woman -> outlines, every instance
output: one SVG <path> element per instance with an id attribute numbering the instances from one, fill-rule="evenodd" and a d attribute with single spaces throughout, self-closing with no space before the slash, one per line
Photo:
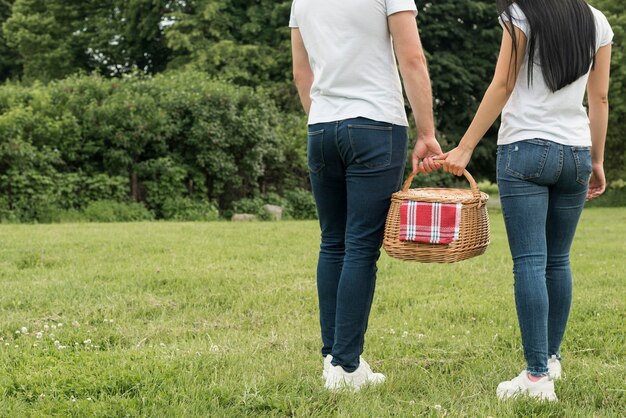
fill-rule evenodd
<path id="1" fill-rule="evenodd" d="M 413 0 L 341 0 L 294 0 L 291 21 L 294 77 L 303 107 L 309 116 L 308 164 L 321 227 L 321 246 L 317 270 L 317 282 L 323 347 L 325 387 L 332 391 L 345 387 L 356 390 L 365 384 L 383 383 L 384 375 L 374 372 L 361 357 L 374 292 L 378 260 L 391 194 L 399 189 L 404 171 L 407 146 L 407 122 L 401 85 L 392 44 L 392 40 L 408 97 L 414 112 L 418 135 L 413 155 L 413 170 L 427 172 L 435 168 L 430 158 L 442 153 L 434 134 L 431 86 L 415 20 L 417 11 Z"/>
<path id="2" fill-rule="evenodd" d="M 556 400 L 553 383 L 561 374 L 560 347 L 567 323 L 572 297 L 572 279 L 570 267 L 570 249 L 585 200 L 595 198 L 604 192 L 606 183 L 603 167 L 604 148 L 608 119 L 608 94 L 612 31 L 605 16 L 582 0 L 519 0 L 515 2 L 501 0 L 497 2 L 504 31 L 500 54 L 494 78 L 471 125 L 457 147 L 442 157 L 445 171 L 460 175 L 470 160 L 474 148 L 502 111 L 502 122 L 498 138 L 497 177 L 506 228 L 514 265 L 515 299 L 527 368 L 517 377 L 498 386 L 497 396 L 507 398 L 523 394 L 546 400 Z M 586 86 L 588 95 L 589 116 L 582 105 Z"/>

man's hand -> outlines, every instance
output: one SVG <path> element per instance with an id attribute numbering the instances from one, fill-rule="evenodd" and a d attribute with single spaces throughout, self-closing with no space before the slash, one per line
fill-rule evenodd
<path id="1" fill-rule="evenodd" d="M 440 167 L 433 162 L 434 157 L 441 156 L 442 150 L 437 140 L 434 136 L 423 137 L 418 138 L 412 156 L 412 160 L 413 174 L 417 174 L 418 172 L 425 173 L 429 173 Z"/>

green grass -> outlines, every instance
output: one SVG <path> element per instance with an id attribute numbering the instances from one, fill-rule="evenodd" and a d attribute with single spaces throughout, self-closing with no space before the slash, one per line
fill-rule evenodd
<path id="1" fill-rule="evenodd" d="M 524 366 L 513 300 L 511 265 L 501 215 L 492 213 L 492 245 L 485 256 L 454 265 L 405 264 L 382 255 L 376 296 L 367 337 L 365 356 L 375 369 L 386 373 L 388 380 L 384 387 L 367 389 L 356 395 L 327 393 L 323 388 L 314 273 L 319 236 L 316 222 L 253 223 L 249 224 L 213 223 L 184 224 L 166 223 L 0 226 L 0 389 L 0 415 L 9 417 L 48 416 L 143 416 L 166 417 L 227 416 L 434 416 L 489 416 L 624 417 L 626 401 L 626 263 L 626 209 L 588 209 L 584 214 L 572 254 L 575 277 L 574 307 L 563 347 L 565 380 L 557 383 L 558 404 L 541 404 L 526 400 L 499 403 L 495 397 L 496 383 L 515 376 Z"/>

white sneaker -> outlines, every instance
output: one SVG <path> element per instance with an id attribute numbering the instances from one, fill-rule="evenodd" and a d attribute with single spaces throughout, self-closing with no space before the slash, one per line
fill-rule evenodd
<path id="1" fill-rule="evenodd" d="M 332 359 L 332 355 L 328 354 L 330 355 L 326 355 L 323 360 L 323 369 L 322 378 L 325 380 L 327 378 L 328 370 L 332 367 L 331 363 Z"/>
<path id="2" fill-rule="evenodd" d="M 557 397 L 554 390 L 554 382 L 549 376 L 545 376 L 540 380 L 536 382 L 531 381 L 528 377 L 528 372 L 525 370 L 520 373 L 520 375 L 510 381 L 506 381 L 499 384 L 497 390 L 497 396 L 501 399 L 515 398 L 519 396 L 527 396 L 541 400 L 552 401 L 557 401 Z"/>
<path id="3" fill-rule="evenodd" d="M 561 379 L 562 373 L 561 363 L 560 362 L 556 355 L 552 355 L 548 362 L 549 375 L 552 380 L 557 380 Z"/>
<path id="4" fill-rule="evenodd" d="M 384 383 L 386 377 L 380 373 L 373 373 L 366 362 L 362 361 L 359 366 L 353 373 L 346 372 L 341 366 L 330 366 L 326 377 L 325 386 L 328 390 L 335 391 L 343 389 L 358 391 L 365 385 L 370 384 L 372 385 Z"/>
<path id="5" fill-rule="evenodd" d="M 329 355 L 325 356 L 323 362 L 323 369 L 322 378 L 325 380 L 328 374 L 328 371 L 332 366 L 331 362 L 333 357 L 329 354 Z M 370 366 L 361 355 L 360 358 L 360 364 L 364 365 L 364 366 L 368 371 L 373 373 Z"/>

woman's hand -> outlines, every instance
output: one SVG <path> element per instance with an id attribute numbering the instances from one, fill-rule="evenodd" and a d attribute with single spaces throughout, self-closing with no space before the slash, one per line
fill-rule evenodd
<path id="1" fill-rule="evenodd" d="M 594 199 L 598 197 L 604 193 L 606 188 L 606 180 L 604 170 L 602 164 L 592 164 L 592 173 L 589 184 L 589 188 L 587 194 L 587 201 Z"/>
<path id="2" fill-rule="evenodd" d="M 443 168 L 444 170 L 457 176 L 462 176 L 466 167 L 471 159 L 473 153 L 473 149 L 466 148 L 459 146 L 444 154 L 436 160 L 443 161 Z"/>
<path id="3" fill-rule="evenodd" d="M 442 150 L 437 140 L 434 136 L 428 136 L 426 137 L 418 138 L 412 156 L 413 174 L 422 173 L 429 173 L 439 168 L 432 160 L 436 157 L 441 157 L 442 153 Z"/>

